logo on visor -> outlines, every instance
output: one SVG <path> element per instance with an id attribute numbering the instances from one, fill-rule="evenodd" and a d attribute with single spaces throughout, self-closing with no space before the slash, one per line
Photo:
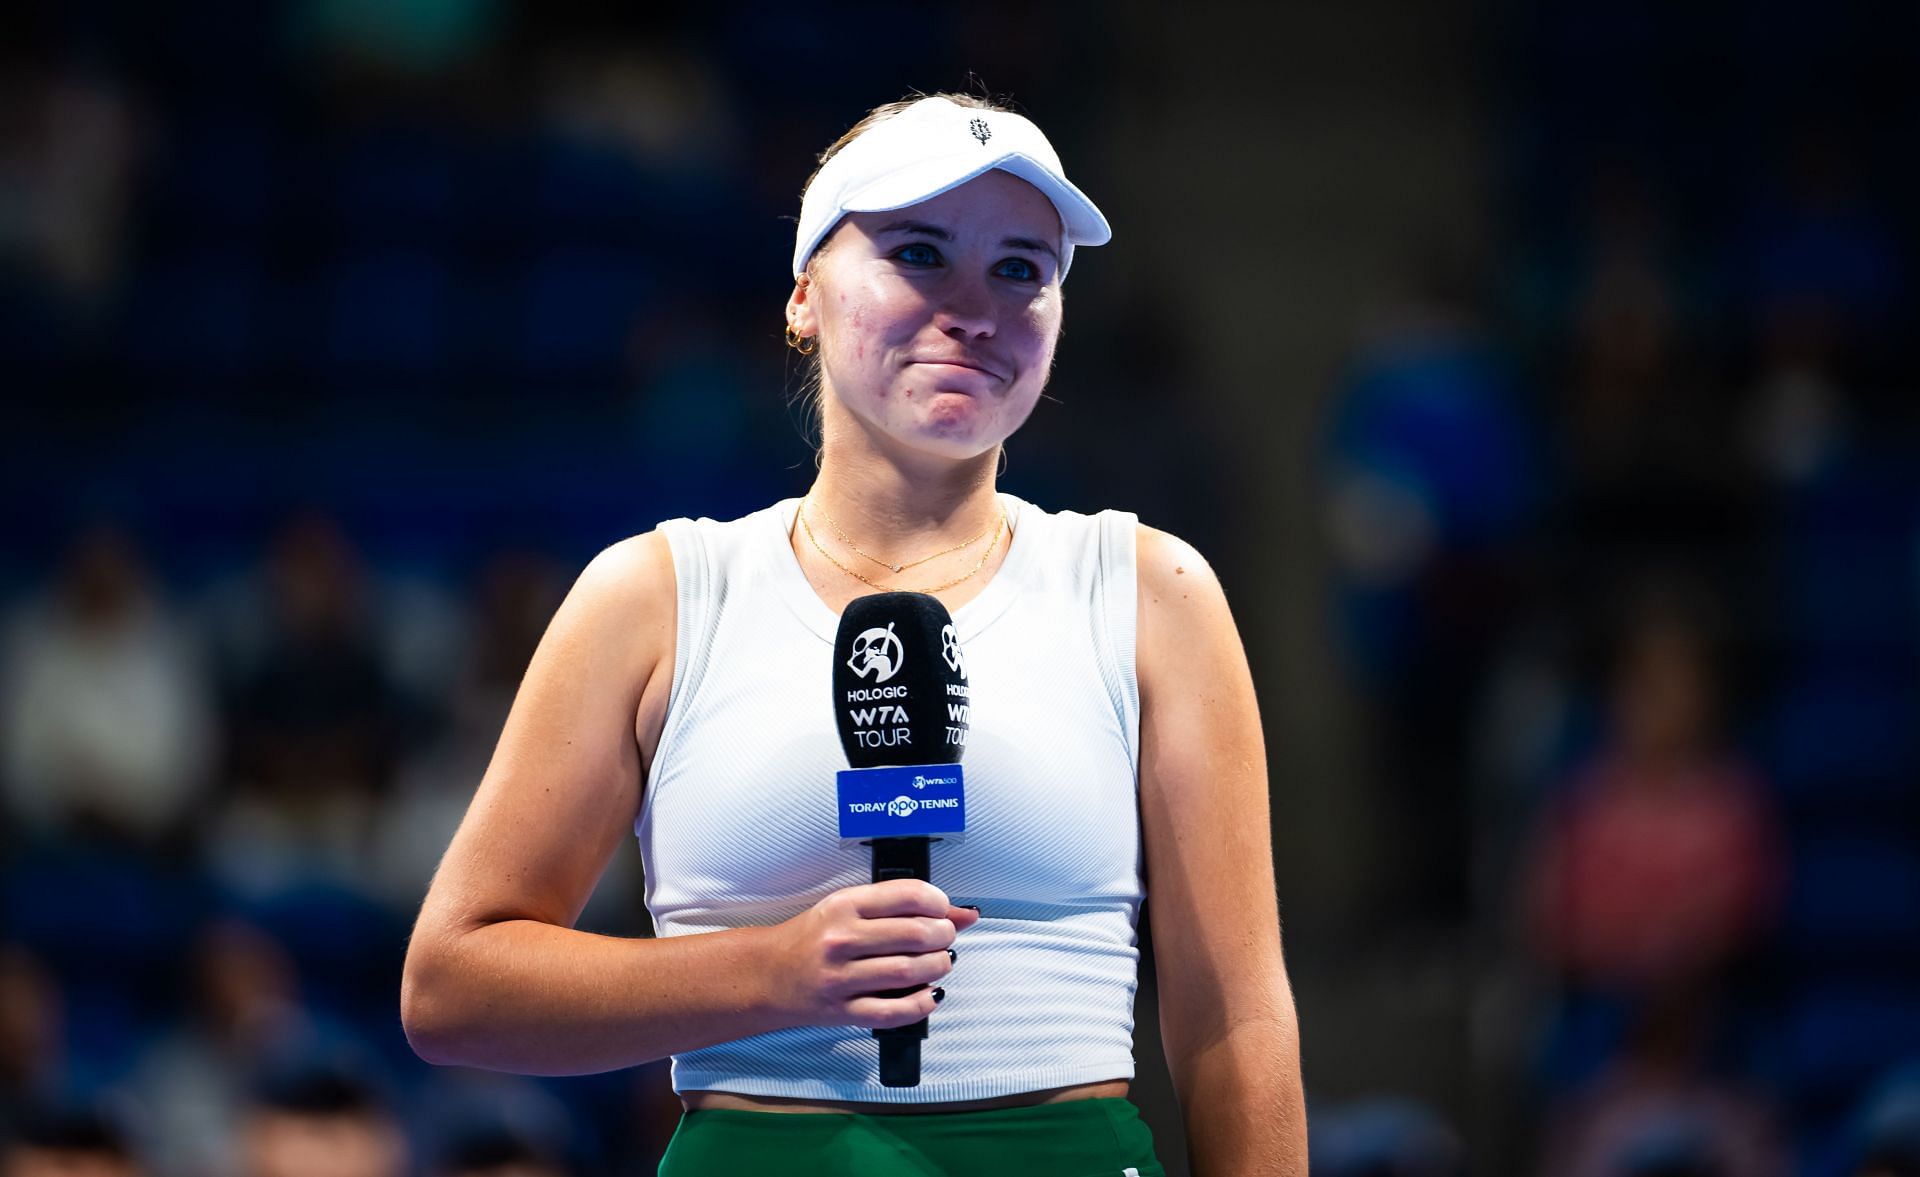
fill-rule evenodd
<path id="1" fill-rule="evenodd" d="M 986 122 L 982 119 L 976 117 L 970 121 L 970 130 L 972 134 L 983 146 L 991 136 L 991 132 Z"/>

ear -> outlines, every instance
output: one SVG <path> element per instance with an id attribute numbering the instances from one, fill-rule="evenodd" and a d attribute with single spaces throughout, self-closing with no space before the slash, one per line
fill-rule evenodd
<path id="1" fill-rule="evenodd" d="M 786 321 L 799 336 L 806 337 L 818 335 L 818 321 L 811 301 L 812 287 L 811 276 L 803 272 L 795 281 L 795 286 L 786 306 Z"/>

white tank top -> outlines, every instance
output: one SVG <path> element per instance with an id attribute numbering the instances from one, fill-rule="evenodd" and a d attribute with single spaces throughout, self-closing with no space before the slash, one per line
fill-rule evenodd
<path id="1" fill-rule="evenodd" d="M 1143 890 L 1137 797 L 1139 701 L 1135 667 L 1135 516 L 1120 512 L 1051 514 L 1002 494 L 1014 532 L 1009 554 L 985 589 L 953 613 L 971 682 L 970 737 L 964 754 L 968 832 L 931 847 L 932 881 L 959 904 L 977 904 L 985 917 L 956 939 L 957 960 L 923 1048 L 921 1085 L 891 1089 L 878 1084 L 876 1042 L 865 1028 L 792 1027 L 673 1056 L 673 1088 L 827 1100 L 933 1102 L 985 1098 L 1133 1075 L 1132 1034 L 1137 971 L 1136 923 Z M 798 914 L 834 890 L 870 881 L 870 850 L 837 837 L 835 773 L 846 766 L 831 708 L 831 652 L 839 618 L 810 587 L 787 541 L 800 500 L 790 499 L 731 522 L 678 519 L 663 523 L 678 581 L 677 655 L 667 715 L 636 827 L 645 868 L 647 904 L 661 937 L 776 924 Z"/>

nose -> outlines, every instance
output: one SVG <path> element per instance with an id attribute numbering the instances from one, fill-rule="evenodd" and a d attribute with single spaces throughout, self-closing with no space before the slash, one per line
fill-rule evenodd
<path id="1" fill-rule="evenodd" d="M 995 316 L 991 296 L 984 281 L 956 278 L 947 287 L 935 318 L 936 325 L 949 338 L 960 340 L 984 339 L 992 336 L 995 328 Z"/>

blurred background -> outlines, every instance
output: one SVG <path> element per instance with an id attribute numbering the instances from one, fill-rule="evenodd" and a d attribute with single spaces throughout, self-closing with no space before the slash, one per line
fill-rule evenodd
<path id="1" fill-rule="evenodd" d="M 627 5 L 583 0 L 298 0 L 161 4 L 27 0 L 0 48 L 0 1172 L 268 1176 L 649 1174 L 678 1114 L 662 1067 L 549 1081 L 426 1067 L 402 1040 L 395 997 L 406 928 L 487 760 L 528 656 L 573 577 L 599 547 L 682 513 L 728 518 L 805 489 L 813 464 L 780 331 L 793 219 L 814 156 L 871 106 L 917 89 L 986 89 L 1034 115 L 1117 232 L 1077 264 L 1052 395 L 1012 443 L 1004 487 L 1050 509 L 1120 506 L 1193 541 L 1216 563 L 1247 639 L 1269 739 L 1279 890 L 1303 1027 L 1316 1176 L 1900 1177 L 1920 1172 L 1920 373 L 1913 284 L 1920 219 L 1920 5 L 1799 0 L 1367 0 L 1283 6 L 1105 3 Z M 1147 969 L 1139 1001 L 1140 1102 L 1173 1173 L 1186 1172 Z M 584 925 L 645 935 L 636 849 L 605 877 Z"/>

